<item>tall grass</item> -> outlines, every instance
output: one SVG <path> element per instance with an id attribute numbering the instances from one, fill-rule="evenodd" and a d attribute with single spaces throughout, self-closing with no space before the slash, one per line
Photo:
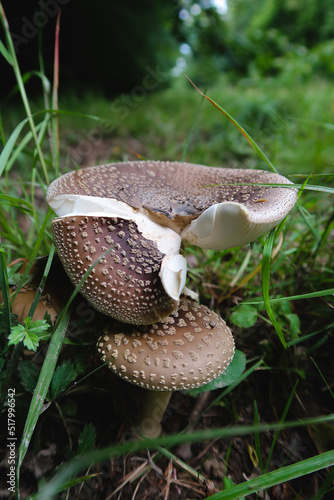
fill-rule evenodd
<path id="1" fill-rule="evenodd" d="M 201 299 L 221 310 L 234 325 L 242 346 L 244 333 L 260 323 L 262 346 L 250 360 L 244 374 L 228 388 L 221 392 L 201 413 L 218 406 L 225 397 L 242 400 L 242 387 L 251 388 L 251 378 L 257 370 L 266 370 L 275 376 L 275 369 L 270 366 L 275 353 L 292 363 L 296 345 L 313 352 L 332 339 L 334 323 L 331 314 L 333 306 L 333 243 L 331 236 L 334 225 L 332 188 L 328 185 L 332 177 L 326 176 L 309 178 L 312 171 L 328 174 L 333 154 L 333 130 L 330 123 L 310 121 L 322 119 L 316 106 L 315 84 L 305 87 L 305 101 L 312 103 L 312 112 L 309 117 L 299 116 L 300 122 L 288 115 L 296 106 L 290 93 L 264 82 L 261 92 L 247 87 L 243 81 L 234 90 L 226 80 L 226 89 L 214 88 L 210 93 L 217 103 L 227 101 L 238 117 L 229 116 L 239 132 L 206 102 L 199 107 L 200 98 L 192 88 L 170 89 L 161 94 L 152 95 L 124 120 L 108 117 L 114 124 L 113 131 L 123 138 L 134 135 L 143 140 L 145 149 L 151 158 L 185 159 L 209 164 L 236 163 L 235 157 L 246 167 L 265 166 L 264 162 L 283 173 L 301 175 L 299 210 L 266 238 L 254 244 L 251 250 L 237 249 L 222 252 L 187 249 L 192 265 L 189 278 L 190 286 L 198 290 Z M 18 360 L 28 359 L 19 343 L 15 348 L 8 346 L 7 339 L 12 327 L 10 287 L 15 281 L 16 295 L 29 278 L 29 272 L 38 256 L 50 254 L 49 266 L 53 256 L 50 222 L 51 212 L 47 212 L 44 203 L 38 202 L 37 191 L 45 194 L 48 183 L 62 172 L 60 143 L 68 137 L 72 127 L 80 126 L 82 117 L 63 113 L 58 108 L 58 72 L 57 45 L 59 41 L 56 35 L 55 75 L 51 98 L 44 84 L 44 103 L 52 102 L 52 109 L 44 109 L 34 114 L 19 67 L 4 10 L 0 3 L 0 15 L 7 45 L 0 44 L 0 53 L 13 68 L 26 117 L 11 130 L 3 112 L 1 124 L 3 147 L 0 157 L 1 240 L 0 255 L 0 282 L 3 300 L 1 339 L 1 380 L 3 395 L 11 387 L 16 386 L 24 393 L 17 370 Z M 181 432 L 154 440 L 138 440 L 105 446 L 92 450 L 88 447 L 83 454 L 69 452 L 59 469 L 41 482 L 39 489 L 31 498 L 49 499 L 93 478 L 88 471 L 92 465 L 117 456 L 134 455 L 145 449 L 159 450 L 162 445 L 170 450 L 177 445 L 244 436 L 253 436 L 257 455 L 265 466 L 255 479 L 230 485 L 208 498 L 215 499 L 236 499 L 334 466 L 334 451 L 330 450 L 270 471 L 272 455 L 280 432 L 290 429 L 332 424 L 334 420 L 329 409 L 315 418 L 288 419 L 288 410 L 295 395 L 295 388 L 291 393 L 281 417 L 269 424 L 261 424 L 257 417 L 252 425 L 237 425 L 237 418 L 231 428 L 210 428 L 189 433 Z M 66 336 L 66 328 L 69 321 L 68 303 L 52 335 L 29 405 L 22 416 L 24 422 L 16 466 L 16 498 L 20 498 L 20 473 L 27 451 L 32 448 L 33 434 L 37 432 L 41 416 L 52 402 L 49 389 L 56 372 L 58 359 Z M 304 308 L 305 303 L 313 319 L 306 334 L 299 328 Z M 85 104 L 87 113 L 104 117 L 105 101 L 99 100 L 100 110 L 95 109 L 91 98 Z M 317 384 L 332 384 L 331 370 L 311 375 Z M 332 487 L 333 475 L 330 471 L 320 488 L 317 498 L 323 498 Z M 261 434 L 275 431 L 268 456 L 261 443 Z M 26 258 L 27 266 L 23 275 L 15 276 L 15 260 L 19 258 Z M 252 138 L 253 150 L 242 135 L 249 139 L 247 123 L 252 130 L 252 137 L 261 134 L 261 146 Z M 278 253 L 273 253 L 277 236 L 283 230 L 284 238 Z M 285 349 L 290 354 L 282 354 L 281 347 L 273 336 L 274 326 Z M 79 372 L 82 380 L 92 375 L 84 370 Z M 72 380 L 69 376 L 63 388 L 70 389 Z M 176 456 L 170 451 L 174 464 L 181 465 Z M 22 228 L 22 216 L 29 226 Z M 192 102 L 198 105 L 194 116 Z M 320 84 L 327 89 L 329 84 L 324 81 Z M 297 367 L 301 377 L 308 377 Z M 298 311 L 293 307 L 296 302 L 300 305 Z M 41 78 L 46 78 L 41 67 Z"/>

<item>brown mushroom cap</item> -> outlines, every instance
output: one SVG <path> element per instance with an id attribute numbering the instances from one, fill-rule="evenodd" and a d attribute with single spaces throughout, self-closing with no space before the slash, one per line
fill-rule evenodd
<path id="1" fill-rule="evenodd" d="M 11 312 L 19 317 L 17 319 L 18 323 L 23 323 L 24 320 L 28 315 L 31 306 L 35 298 L 36 293 L 36 289 L 29 285 L 25 285 L 20 289 L 11 306 Z M 36 309 L 32 318 L 33 321 L 44 319 L 46 312 L 50 315 L 52 323 L 54 323 L 57 317 L 61 307 L 61 301 L 59 296 L 45 292 L 41 294 L 40 298 L 37 304 Z M 0 290 L 0 305 L 2 301 L 2 294 Z M 13 291 L 11 286 L 10 293 Z"/>
<path id="2" fill-rule="evenodd" d="M 37 320 L 44 319 L 45 313 L 49 313 L 52 323 L 55 322 L 63 304 L 70 292 L 70 283 L 65 273 L 62 264 L 54 257 L 49 273 L 32 318 L 33 321 Z M 18 316 L 18 322 L 23 323 L 24 319 L 27 317 L 41 283 L 43 277 L 48 256 L 38 257 L 34 262 L 29 273 L 29 283 L 23 286 L 17 291 L 17 286 L 9 285 L 9 298 L 11 306 L 11 312 Z M 26 269 L 28 261 L 22 258 L 15 261 L 11 266 L 21 261 L 21 265 L 17 268 L 16 273 L 23 275 Z M 2 293 L 0 289 L 0 306 L 3 300 Z M 15 292 L 15 298 L 12 297 Z"/>
<path id="3" fill-rule="evenodd" d="M 52 227 L 55 245 L 64 267 L 73 284 L 77 286 L 83 276 L 91 265 L 97 261 L 97 263 L 80 289 L 81 294 L 98 310 L 123 322 L 140 325 L 153 323 L 167 316 L 177 307 L 178 301 L 168 296 L 162 285 L 159 275 L 164 256 L 153 242 L 144 238 L 133 221 L 123 220 L 119 218 L 92 216 L 71 216 L 57 218 L 52 221 Z"/>
<path id="4" fill-rule="evenodd" d="M 99 339 L 97 345 L 102 361 L 108 361 L 109 368 L 122 378 L 141 387 L 156 391 L 171 391 L 195 388 L 205 384 L 222 374 L 233 359 L 234 353 L 234 342 L 231 332 L 224 321 L 214 312 L 205 306 L 189 300 L 182 300 L 178 309 L 163 321 L 143 327 L 128 327 L 124 325 L 120 325 L 116 332 L 107 328 Z"/>
<path id="5" fill-rule="evenodd" d="M 233 169 L 210 167 L 182 162 L 156 161 L 133 161 L 96 166 L 70 172 L 53 181 L 47 192 L 47 200 L 52 207 L 56 197 L 67 195 L 75 195 L 116 199 L 134 208 L 145 212 L 154 220 L 160 224 L 170 227 L 179 233 L 193 220 L 197 218 L 207 209 L 213 205 L 228 202 L 241 204 L 250 212 L 255 219 L 260 219 L 262 223 L 276 224 L 283 219 L 296 202 L 296 190 L 263 186 L 227 185 L 239 183 L 268 183 L 291 184 L 289 180 L 278 174 L 260 170 Z"/>

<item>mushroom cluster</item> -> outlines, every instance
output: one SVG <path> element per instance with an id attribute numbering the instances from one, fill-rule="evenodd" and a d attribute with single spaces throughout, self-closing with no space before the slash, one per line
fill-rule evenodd
<path id="1" fill-rule="evenodd" d="M 77 286 L 85 274 L 91 270 L 80 291 L 93 307 L 120 322 L 118 328 L 111 331 L 107 328 L 98 341 L 98 351 L 113 371 L 130 382 L 151 390 L 155 394 L 203 385 L 221 374 L 233 358 L 234 342 L 230 331 L 222 319 L 213 312 L 193 300 L 185 299 L 185 294 L 195 298 L 185 287 L 187 268 L 186 260 L 182 254 L 182 247 L 189 244 L 209 249 L 228 249 L 252 242 L 272 229 L 287 215 L 297 200 L 296 191 L 285 177 L 265 171 L 208 167 L 183 162 L 135 161 L 102 165 L 70 172 L 53 181 L 47 192 L 47 201 L 58 216 L 52 222 L 54 241 L 65 270 L 73 284 Z M 277 184 L 287 186 L 273 187 L 268 185 Z"/>
<path id="2" fill-rule="evenodd" d="M 75 287 L 92 264 L 96 263 L 81 292 L 95 308 L 121 321 L 139 325 L 161 320 L 177 308 L 186 281 L 187 263 L 181 253 L 181 245 L 193 244 L 207 249 L 227 249 L 250 243 L 269 231 L 281 221 L 293 207 L 297 199 L 296 190 L 291 189 L 291 182 L 281 175 L 259 170 L 218 168 L 179 162 L 137 161 L 96 166 L 70 172 L 53 181 L 47 192 L 47 201 L 59 217 L 51 221 L 54 239 L 61 260 Z M 284 184 L 288 187 L 271 187 L 258 184 Z"/>

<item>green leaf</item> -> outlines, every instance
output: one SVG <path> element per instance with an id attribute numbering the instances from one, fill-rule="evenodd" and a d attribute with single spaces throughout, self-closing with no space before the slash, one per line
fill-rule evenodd
<path id="1" fill-rule="evenodd" d="M 39 343 L 39 339 L 38 339 L 37 335 L 31 332 L 26 332 L 25 337 L 23 341 L 24 346 L 27 347 L 28 350 L 31 350 L 36 351 L 38 347 Z"/>
<path id="2" fill-rule="evenodd" d="M 18 369 L 21 383 L 25 389 L 29 392 L 34 392 L 39 376 L 40 370 L 35 364 L 31 362 L 26 360 L 22 360 L 19 364 Z"/>
<path id="3" fill-rule="evenodd" d="M 12 274 L 8 274 L 8 284 L 12 286 L 18 285 L 21 279 L 21 275 L 18 273 L 14 273 Z"/>
<path id="4" fill-rule="evenodd" d="M 43 339 L 44 340 L 50 336 L 45 333 L 49 328 L 49 324 L 44 320 L 32 321 L 30 317 L 24 318 L 24 325 L 20 324 L 12 327 L 12 331 L 8 337 L 9 342 L 7 343 L 10 345 L 14 344 L 15 345 L 22 341 L 24 345 L 30 350 L 36 351 L 39 345 L 39 341 Z"/>
<path id="5" fill-rule="evenodd" d="M 71 360 L 65 360 L 62 364 L 58 366 L 54 373 L 51 384 L 50 390 L 52 399 L 56 399 L 68 386 L 76 377 L 77 373 Z"/>
<path id="6" fill-rule="evenodd" d="M 85 426 L 83 430 L 79 435 L 77 453 L 78 455 L 81 454 L 88 452 L 94 447 L 96 438 L 96 431 L 94 425 L 90 423 L 86 425 Z"/>
<path id="7" fill-rule="evenodd" d="M 206 384 L 196 389 L 189 390 L 184 392 L 196 398 L 200 393 L 213 390 L 219 389 L 230 385 L 238 379 L 245 370 L 246 362 L 246 358 L 244 354 L 240 351 L 236 349 L 234 357 L 231 363 L 226 370 L 221 376 Z"/>
<path id="8" fill-rule="evenodd" d="M 242 328 L 248 328 L 253 327 L 257 320 L 258 313 L 257 309 L 253 306 L 247 305 L 241 305 L 236 307 L 233 311 L 231 315 L 230 319 L 233 324 Z"/>
<path id="9" fill-rule="evenodd" d="M 24 340 L 27 332 L 26 331 L 25 327 L 21 324 L 14 326 L 12 329 L 12 331 L 8 337 L 9 342 L 7 343 L 10 345 L 15 345 Z"/>
<path id="10" fill-rule="evenodd" d="M 42 319 L 44 320 L 37 320 L 32 323 L 30 322 L 29 328 L 29 332 L 34 334 L 38 337 L 43 336 L 45 331 L 46 331 L 49 329 L 49 325 L 46 320 Z M 29 319 L 30 321 L 30 318 L 26 318 L 27 320 Z"/>

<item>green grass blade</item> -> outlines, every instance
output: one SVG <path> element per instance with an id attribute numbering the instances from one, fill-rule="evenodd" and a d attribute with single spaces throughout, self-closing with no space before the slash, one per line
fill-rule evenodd
<path id="1" fill-rule="evenodd" d="M 33 301 L 29 310 L 28 315 L 31 319 L 32 318 L 34 314 L 39 301 L 47 279 L 51 266 L 55 250 L 55 248 L 53 244 L 52 244 L 48 258 L 45 267 L 41 281 L 37 290 Z"/>
<path id="2" fill-rule="evenodd" d="M 2 23 L 4 28 L 7 45 L 7 49 L 11 58 L 16 81 L 18 85 L 22 100 L 30 127 L 32 132 L 36 150 L 41 164 L 45 179 L 46 183 L 49 184 L 49 180 L 45 162 L 41 146 L 38 140 L 34 121 L 32 115 L 28 98 L 26 92 L 20 69 L 16 55 L 15 49 L 9 25 L 2 5 L 0 2 L 0 19 Z"/>
<path id="3" fill-rule="evenodd" d="M 275 316 L 271 307 L 269 292 L 270 273 L 271 263 L 271 259 L 276 232 L 280 231 L 280 225 L 277 229 L 273 229 L 266 238 L 263 250 L 262 269 L 262 286 L 263 298 L 266 310 L 269 318 L 276 331 L 283 346 L 286 348 L 286 342 L 283 333 L 279 324 Z"/>
<path id="4" fill-rule="evenodd" d="M 63 317 L 67 312 L 67 311 L 71 304 L 74 299 L 79 292 L 82 286 L 92 271 L 100 261 L 103 258 L 109 253 L 112 251 L 113 247 L 112 247 L 107 250 L 90 266 L 82 277 L 72 293 L 66 304 L 64 308 L 59 315 L 57 321 L 56 325 L 61 321 Z"/>
<path id="5" fill-rule="evenodd" d="M 81 476 L 72 480 L 68 481 L 62 485 L 62 488 L 56 492 L 57 494 L 67 490 L 73 487 L 82 483 L 84 483 L 100 475 L 100 473 L 96 473 L 88 475 L 84 476 Z M 26 498 L 26 500 L 35 500 L 38 498 L 38 494 L 34 494 Z"/>
<path id="6" fill-rule="evenodd" d="M 280 422 L 282 424 L 285 422 L 287 414 L 291 405 L 298 383 L 298 379 L 292 390 L 284 409 L 283 413 L 281 417 Z M 275 445 L 279 436 L 280 432 L 278 429 L 275 433 L 270 449 L 266 463 L 264 471 L 266 472 L 269 468 L 270 462 Z"/>
<path id="7" fill-rule="evenodd" d="M 334 211 L 333 213 L 329 218 L 322 232 L 319 241 L 318 239 L 318 244 L 314 254 L 316 256 L 320 250 L 321 246 L 327 244 L 327 241 L 330 236 L 333 224 L 334 224 Z"/>
<path id="8" fill-rule="evenodd" d="M 306 459 L 297 463 L 280 468 L 272 472 L 267 473 L 257 478 L 251 479 L 238 485 L 232 486 L 228 490 L 217 493 L 207 498 L 207 500 L 235 500 L 244 495 L 249 495 L 269 488 L 274 486 L 320 470 L 334 465 L 334 451 L 330 451 L 318 455 L 314 457 Z"/>
<path id="9" fill-rule="evenodd" d="M 308 186 L 300 185 L 294 185 L 292 186 L 300 190 L 312 191 L 328 193 L 329 194 L 334 194 L 334 188 L 326 186 L 316 185 L 306 185 Z M 282 186 L 279 187 L 283 187 L 283 184 Z"/>
<path id="10" fill-rule="evenodd" d="M 277 170 L 265 154 L 252 138 L 238 122 L 224 109 L 219 105 L 212 99 L 204 94 L 185 74 L 186 77 L 196 90 L 225 116 L 237 129 L 247 140 L 255 150 L 262 159 L 266 162 L 269 167 L 273 172 L 277 173 Z"/>
<path id="11" fill-rule="evenodd" d="M 10 157 L 7 162 L 6 169 L 7 173 L 10 170 L 18 157 L 24 149 L 30 142 L 33 137 L 33 135 L 31 131 L 29 131 L 20 141 L 20 142 L 12 153 Z M 36 131 L 39 131 L 43 123 L 39 123 L 36 127 Z"/>
<path id="12" fill-rule="evenodd" d="M 43 89 L 48 89 L 50 86 L 50 82 L 46 75 L 41 72 L 36 70 L 33 70 L 29 72 L 29 77 L 34 76 L 38 77 L 41 81 L 43 86 Z"/>
<path id="13" fill-rule="evenodd" d="M 285 297 L 274 298 L 270 298 L 270 303 L 277 303 L 285 301 L 290 301 L 315 298 L 328 296 L 330 295 L 334 295 L 334 288 L 330 288 L 330 289 L 321 290 L 314 292 L 313 292 L 297 295 Z M 241 302 L 244 304 L 251 305 L 258 305 L 263 303 L 265 301 L 261 298 L 257 299 L 250 301 Z"/>
<path id="14" fill-rule="evenodd" d="M 184 161 L 189 147 L 190 141 L 196 126 L 200 111 L 201 108 L 204 101 L 204 97 L 203 99 L 201 99 L 200 103 L 196 111 L 195 116 L 188 135 L 183 151 L 181 158 L 182 163 Z"/>
<path id="15" fill-rule="evenodd" d="M 17 140 L 22 130 L 29 120 L 26 118 L 18 124 L 8 139 L 4 148 L 0 155 L 0 177 L 1 177 L 6 167 L 7 162 L 13 150 Z"/>
<path id="16" fill-rule="evenodd" d="M 52 108 L 58 110 L 58 99 L 59 77 L 59 40 L 60 10 L 57 15 L 56 28 L 55 38 L 54 59 L 54 78 L 53 83 L 52 102 Z M 53 118 L 51 122 L 52 155 L 55 172 L 55 176 L 58 177 L 59 175 L 59 133 L 58 112 Z"/>
<path id="17" fill-rule="evenodd" d="M 37 256 L 44 237 L 46 227 L 49 221 L 50 216 L 53 212 L 52 209 L 49 209 L 47 214 L 38 233 L 35 244 L 31 252 L 29 260 L 26 268 L 22 276 L 21 280 L 15 293 L 12 300 L 14 300 L 19 291 L 26 281 L 29 273 L 32 267 Z"/>
<path id="18" fill-rule="evenodd" d="M 15 207 L 20 209 L 21 210 L 25 210 L 29 212 L 33 212 L 33 207 L 31 203 L 25 199 L 22 199 L 11 196 L 10 195 L 0 194 L 0 203 L 2 199 L 7 204 Z"/>
<path id="19" fill-rule="evenodd" d="M 6 317 L 8 333 L 9 334 L 11 326 L 11 315 L 9 299 L 8 290 L 8 280 L 6 263 L 5 256 L 5 251 L 2 246 L 1 237 L 0 240 L 0 288 L 2 292 L 2 298 L 4 305 L 4 313 Z"/>
<path id="20" fill-rule="evenodd" d="M 1 40 L 0 41 L 0 52 L 1 54 L 6 60 L 11 66 L 13 63 L 11 56 L 8 51 L 7 49 Z"/>
<path id="21" fill-rule="evenodd" d="M 36 496 L 36 500 L 45 500 L 53 497 L 66 481 L 73 477 L 85 468 L 89 467 L 93 464 L 119 456 L 137 452 L 148 449 L 157 449 L 158 446 L 169 447 L 186 443 L 192 443 L 227 438 L 231 438 L 235 436 L 242 436 L 254 433 L 254 425 L 248 425 L 239 427 L 229 428 L 209 429 L 188 433 L 165 436 L 159 438 L 131 441 L 124 444 L 113 445 L 99 450 L 91 450 L 90 453 L 77 457 L 61 466 L 53 478 L 48 484 L 42 487 L 40 491 Z M 327 422 L 334 421 L 334 415 L 329 415 L 325 416 L 313 418 L 302 421 L 300 420 L 287 422 L 283 425 L 278 423 L 270 424 L 259 424 L 257 428 L 258 432 L 266 432 L 276 429 L 285 429 L 294 427 L 310 425 L 322 422 Z M 306 470 L 311 468 L 310 472 L 323 468 L 334 464 L 334 451 L 329 453 L 323 454 L 307 460 L 311 461 L 315 461 L 316 465 L 312 467 L 306 462 Z M 297 467 L 299 474 L 303 475 L 304 461 L 294 465 Z M 280 483 L 280 477 L 278 473 L 274 478 L 276 482 L 271 481 L 273 485 Z M 293 478 L 293 474 L 289 472 L 284 475 L 289 479 Z M 246 485 L 250 481 L 241 484 Z M 235 496 L 230 498 L 239 498 Z M 280 470 L 274 472 L 280 472 Z M 266 475 L 260 477 L 266 477 Z"/>
<path id="22" fill-rule="evenodd" d="M 312 499 L 313 500 L 320 500 L 324 497 L 326 493 L 333 492 L 334 488 L 333 486 L 334 480 L 334 468 L 332 468 L 329 472 L 327 476 L 322 484 L 316 494 Z"/>
<path id="23" fill-rule="evenodd" d="M 259 418 L 258 409 L 256 401 L 254 401 L 254 435 L 255 449 L 258 462 L 261 473 L 263 470 L 263 465 L 261 452 L 260 437 L 260 433 L 257 429 L 257 428 L 259 424 Z"/>
<path id="24" fill-rule="evenodd" d="M 240 183 L 221 183 L 222 186 L 258 186 L 269 187 L 289 189 L 294 189 L 300 191 L 306 190 L 307 191 L 311 191 L 322 192 L 330 194 L 334 194 L 334 188 L 326 186 L 318 185 L 291 184 L 279 183 L 244 183 L 238 182 Z M 217 186 L 215 184 L 203 186 L 203 188 Z"/>
<path id="25" fill-rule="evenodd" d="M 323 374 L 315 360 L 311 357 L 311 360 L 315 366 L 319 373 L 328 390 L 334 400 L 334 395 L 333 391 L 332 391 L 330 386 Z"/>
<path id="26" fill-rule="evenodd" d="M 4 314 L 6 319 L 6 323 L 5 335 L 8 336 L 11 330 L 11 313 L 9 297 L 8 290 L 8 279 L 6 261 L 5 256 L 5 252 L 2 246 L 1 237 L 0 239 L 0 288 L 2 292 L 2 299 L 4 303 Z M 17 365 L 18 359 L 23 346 L 17 345 L 14 349 L 10 360 L 8 364 L 4 379 L 2 383 L 2 393 L 0 399 L 0 414 L 3 408 L 6 397 L 7 390 L 10 386 L 11 380 L 15 369 Z M 7 340 L 1 338 L 1 345 L 3 350 L 5 344 Z"/>
<path id="27" fill-rule="evenodd" d="M 35 390 L 33 395 L 24 429 L 23 434 L 18 453 L 17 466 L 17 479 L 19 480 L 20 469 L 25 455 L 29 446 L 31 439 L 33 433 L 42 410 L 43 405 L 51 382 L 65 334 L 70 315 L 68 311 L 63 317 L 51 338 L 50 344 L 43 364 Z"/>
<path id="28" fill-rule="evenodd" d="M 228 386 L 225 390 L 221 392 L 217 398 L 206 408 L 205 412 L 209 411 L 212 407 L 216 405 L 223 399 L 231 392 L 232 392 L 235 387 L 245 380 L 255 371 L 259 369 L 263 363 L 263 360 L 261 359 L 247 370 L 234 382 Z"/>

